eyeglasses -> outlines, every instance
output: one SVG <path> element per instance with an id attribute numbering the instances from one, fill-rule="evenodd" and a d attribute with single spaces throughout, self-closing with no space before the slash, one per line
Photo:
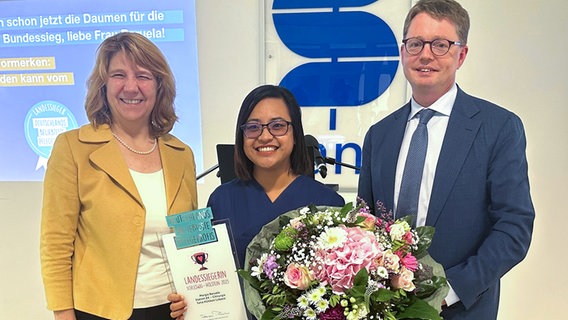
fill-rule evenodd
<path id="1" fill-rule="evenodd" d="M 423 49 L 426 44 L 430 44 L 430 49 L 433 54 L 437 56 L 442 56 L 446 54 L 449 50 L 452 44 L 453 45 L 459 46 L 463 45 L 460 42 L 443 39 L 437 39 L 430 41 L 425 41 L 418 38 L 410 38 L 402 40 L 404 45 L 407 52 L 411 55 L 418 55 Z"/>
<path id="2" fill-rule="evenodd" d="M 282 119 L 276 119 L 278 120 L 273 120 L 265 124 L 262 124 L 259 122 L 254 121 L 248 122 L 240 126 L 244 133 L 245 137 L 253 139 L 261 136 L 264 129 L 266 127 L 272 136 L 284 136 L 288 131 L 288 127 L 293 123 Z"/>

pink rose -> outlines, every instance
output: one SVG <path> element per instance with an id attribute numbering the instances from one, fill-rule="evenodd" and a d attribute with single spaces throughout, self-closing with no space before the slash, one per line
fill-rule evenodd
<path id="1" fill-rule="evenodd" d="M 399 271 L 400 265 L 400 257 L 389 249 L 382 254 L 382 256 L 378 257 L 377 261 L 377 265 L 385 267 L 389 272 L 393 272 L 396 273 Z"/>
<path id="2" fill-rule="evenodd" d="M 288 265 L 288 266 L 286 271 L 284 275 L 284 280 L 285 284 L 291 288 L 295 288 L 300 290 L 304 290 L 308 288 L 310 283 L 313 279 L 311 273 L 307 267 L 300 265 L 296 263 L 292 263 Z"/>
<path id="3" fill-rule="evenodd" d="M 404 267 L 402 267 L 400 273 L 393 276 L 391 280 L 391 283 L 395 289 L 402 289 L 405 291 L 410 292 L 414 290 L 415 290 L 415 286 L 413 282 L 414 278 L 414 273 Z"/>

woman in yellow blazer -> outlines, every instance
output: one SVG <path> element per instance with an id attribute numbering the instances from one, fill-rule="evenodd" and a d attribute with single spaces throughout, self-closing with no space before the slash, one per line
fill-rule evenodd
<path id="1" fill-rule="evenodd" d="M 151 41 L 136 33 L 120 33 L 104 40 L 98 48 L 96 64 L 88 81 L 88 89 L 85 107 L 90 124 L 61 134 L 54 144 L 45 175 L 40 247 L 42 272 L 48 307 L 58 320 L 107 319 L 170 319 L 169 305 L 166 297 L 172 290 L 160 249 L 160 234 L 168 232 L 165 215 L 196 209 L 197 205 L 195 166 L 192 149 L 169 133 L 177 119 L 173 106 L 175 95 L 175 85 L 172 73 L 162 53 Z"/>

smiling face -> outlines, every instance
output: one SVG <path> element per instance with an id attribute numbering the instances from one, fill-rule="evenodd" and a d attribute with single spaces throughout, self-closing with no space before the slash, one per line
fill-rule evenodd
<path id="1" fill-rule="evenodd" d="M 288 131 L 285 135 L 276 137 L 271 134 L 265 126 L 262 133 L 259 137 L 253 139 L 244 137 L 244 141 L 243 147 L 246 157 L 251 160 L 254 165 L 254 174 L 267 170 L 275 172 L 288 173 L 291 166 L 290 156 L 294 147 L 293 128 L 290 124 Z M 265 98 L 256 105 L 246 121 L 256 121 L 262 124 L 266 124 L 271 121 L 279 119 L 292 121 L 287 107 L 283 100 L 278 98 Z"/>
<path id="2" fill-rule="evenodd" d="M 148 125 L 150 115 L 156 102 L 157 88 L 157 81 L 150 71 L 137 66 L 128 58 L 124 52 L 119 52 L 111 58 L 108 70 L 108 77 L 106 83 L 106 96 L 112 116 L 113 123 L 120 125 L 128 125 L 133 124 Z"/>
<path id="3" fill-rule="evenodd" d="M 429 44 L 425 44 L 423 49 L 418 55 L 410 55 L 401 45 L 401 54 L 404 74 L 412 87 L 414 99 L 423 106 L 429 106 L 449 90 L 455 81 L 456 72 L 463 63 L 468 51 L 467 45 L 462 47 L 455 45 L 451 46 L 449 52 L 441 56 L 436 56 L 432 52 Z M 454 24 L 447 19 L 438 20 L 425 13 L 420 13 L 413 18 L 411 22 L 405 38 L 417 38 L 426 41 L 431 41 L 437 39 L 446 39 L 452 41 L 460 41 L 459 40 Z"/>

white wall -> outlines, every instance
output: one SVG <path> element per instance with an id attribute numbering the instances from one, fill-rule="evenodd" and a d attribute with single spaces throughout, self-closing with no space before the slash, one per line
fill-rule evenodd
<path id="1" fill-rule="evenodd" d="M 565 56 L 568 46 L 561 36 L 568 31 L 568 21 L 565 16 L 568 11 L 568 1 L 482 1 L 468 0 L 460 1 L 470 12 L 472 23 L 469 42 L 470 50 L 464 66 L 459 73 L 459 84 L 471 93 L 490 99 L 515 112 L 522 118 L 525 125 L 528 143 L 529 174 L 533 199 L 537 215 L 531 248 L 526 259 L 504 278 L 501 299 L 499 319 L 561 319 L 566 317 L 562 309 L 567 295 L 563 293 L 568 284 L 562 268 L 568 261 L 564 246 L 568 217 L 562 203 L 568 192 L 567 182 L 568 176 L 568 127 L 564 122 L 568 115 L 566 104 L 568 97 L 567 83 L 568 61 Z"/>
<path id="2" fill-rule="evenodd" d="M 564 319 L 562 306 L 566 295 L 561 293 L 568 285 L 563 268 L 568 262 L 563 245 L 568 218 L 562 205 L 564 196 L 568 194 L 566 165 L 568 161 L 568 127 L 561 122 L 568 116 L 565 105 L 568 100 L 567 82 L 563 76 L 568 75 L 568 61 L 565 57 L 568 47 L 563 35 L 568 31 L 568 21 L 564 18 L 568 9 L 568 2 L 561 0 L 542 1 L 530 0 L 523 2 L 513 0 L 489 1 L 461 0 L 462 5 L 470 12 L 472 20 L 469 43 L 470 49 L 467 59 L 458 76 L 459 83 L 467 92 L 493 101 L 517 113 L 523 119 L 527 133 L 529 166 L 533 198 L 537 213 L 532 246 L 526 259 L 504 278 L 499 319 Z M 262 76 L 260 5 L 263 1 L 197 0 L 198 37 L 205 166 L 217 164 L 215 145 L 219 143 L 232 143 L 237 110 L 243 98 L 252 88 L 261 83 Z M 36 182 L 0 182 L 0 269 L 0 283 L 4 291 L 0 296 L 0 319 L 52 319 L 50 312 L 46 311 L 40 274 L 38 252 L 41 199 L 42 185 Z M 212 172 L 199 187 L 200 206 L 204 206 L 210 192 L 218 185 L 219 181 Z M 353 194 L 344 194 L 347 200 L 353 200 Z"/>

